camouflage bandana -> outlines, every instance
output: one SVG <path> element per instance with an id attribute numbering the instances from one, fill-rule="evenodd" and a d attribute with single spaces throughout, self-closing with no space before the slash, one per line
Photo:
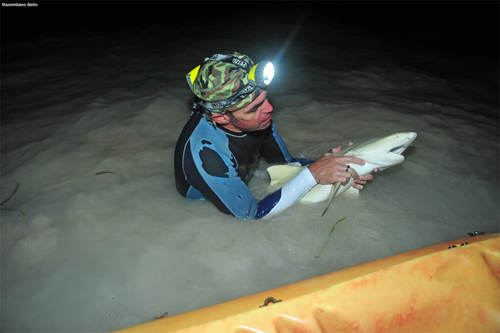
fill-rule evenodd
<path id="1" fill-rule="evenodd" d="M 231 54 L 216 54 L 211 57 L 206 59 L 204 64 L 200 68 L 192 87 L 194 94 L 202 100 L 202 105 L 209 114 L 214 113 L 222 114 L 243 108 L 249 104 L 259 96 L 262 90 L 255 85 L 253 81 L 248 79 L 248 72 L 255 64 L 251 58 L 246 55 L 235 52 Z"/>

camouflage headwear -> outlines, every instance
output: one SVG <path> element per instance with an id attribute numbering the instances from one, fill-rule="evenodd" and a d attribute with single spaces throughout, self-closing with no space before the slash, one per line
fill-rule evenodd
<path id="1" fill-rule="evenodd" d="M 248 78 L 248 72 L 255 64 L 251 58 L 246 55 L 235 52 L 231 54 L 215 55 L 209 58 L 200 68 L 197 76 L 193 83 L 192 90 L 195 95 L 212 106 L 210 109 L 204 108 L 210 113 L 224 113 L 227 111 L 234 111 L 246 106 L 259 96 L 262 90 L 255 86 L 254 82 Z M 235 104 L 226 106 L 217 104 L 217 102 L 225 101 L 241 93 L 243 98 Z M 244 61 L 244 66 L 219 60 L 224 56 L 234 59 L 240 59 Z M 248 69 L 241 68 L 248 64 Z M 247 95 L 244 95 L 247 91 L 252 92 Z"/>

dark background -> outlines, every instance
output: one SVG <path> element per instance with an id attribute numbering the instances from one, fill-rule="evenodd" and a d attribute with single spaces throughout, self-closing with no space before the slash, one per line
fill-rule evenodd
<path id="1" fill-rule="evenodd" d="M 208 27 L 213 24 L 224 25 L 227 18 L 241 17 L 242 22 L 249 22 L 254 17 L 265 18 L 275 21 L 291 22 L 298 18 L 304 18 L 306 22 L 317 22 L 350 29 L 366 29 L 376 36 L 420 42 L 424 48 L 450 49 L 483 54 L 498 58 L 499 50 L 499 2 L 462 2 L 458 1 L 424 2 L 292 2 L 285 1 L 271 2 L 195 2 L 148 2 L 122 1 L 90 2 L 36 2 L 38 7 L 1 7 L 1 31 L 2 43 L 17 41 L 32 41 L 42 35 L 66 33 L 73 29 L 84 27 L 105 31 L 134 27 L 141 29 L 152 23 L 168 26 L 188 26 L 204 24 Z M 242 36 L 251 33 L 251 26 L 243 24 L 239 27 L 228 26 L 228 29 L 242 29 Z"/>
<path id="2" fill-rule="evenodd" d="M 1 52 L 2 74 L 6 74 L 14 67 L 8 66 L 25 56 L 40 56 L 47 49 L 51 52 L 66 52 L 62 48 L 51 49 L 51 43 L 42 42 L 46 38 L 68 38 L 77 42 L 79 36 L 85 36 L 85 41 L 94 40 L 96 45 L 105 45 L 111 36 L 133 34 L 146 37 L 149 26 L 164 32 L 163 45 L 150 45 L 155 47 L 182 52 L 181 44 L 195 36 L 209 44 L 211 36 L 210 32 L 227 26 L 228 33 L 237 30 L 242 39 L 254 37 L 266 29 L 266 24 L 270 22 L 269 34 L 275 33 L 272 29 L 281 26 L 305 26 L 313 24 L 346 32 L 346 36 L 361 36 L 364 41 L 374 40 L 379 53 L 396 57 L 398 62 L 453 80 L 458 72 L 461 77 L 467 76 L 486 85 L 486 92 L 477 98 L 499 106 L 499 1 L 493 1 L 432 1 L 410 2 L 403 1 L 383 2 L 351 2 L 225 1 L 199 2 L 195 1 L 160 1 L 156 2 L 116 1 L 60 2 L 36 2 L 37 7 L 1 7 Z M 423 51 L 440 59 L 431 62 L 419 59 Z M 334 43 L 344 36 L 331 36 Z M 303 40 L 307 40 L 306 30 L 302 29 Z M 331 37 L 325 34 L 325 43 Z M 499 114 L 491 115 L 498 120 Z M 5 111 L 1 117 L 5 122 Z M 1 86 L 5 93 L 7 87 Z"/>

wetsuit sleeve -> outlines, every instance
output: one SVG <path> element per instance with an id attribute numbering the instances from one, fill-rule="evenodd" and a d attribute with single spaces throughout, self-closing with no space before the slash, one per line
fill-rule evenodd
<path id="1" fill-rule="evenodd" d="M 259 202 L 258 210 L 255 217 L 258 218 L 270 217 L 282 211 L 298 202 L 308 191 L 317 184 L 316 181 L 308 168 L 305 168 L 295 177 L 283 187 L 275 192 L 267 196 Z"/>
<path id="2" fill-rule="evenodd" d="M 307 167 L 282 188 L 261 200 L 257 201 L 247 186 L 237 174 L 235 159 L 232 155 L 214 151 L 210 142 L 205 141 L 202 149 L 197 149 L 198 153 L 192 154 L 193 159 L 187 159 L 185 167 L 188 172 L 192 185 L 216 206 L 222 212 L 241 218 L 261 218 L 271 216 L 293 205 L 300 199 L 317 183 Z M 187 154 L 191 154 L 189 144 Z"/>

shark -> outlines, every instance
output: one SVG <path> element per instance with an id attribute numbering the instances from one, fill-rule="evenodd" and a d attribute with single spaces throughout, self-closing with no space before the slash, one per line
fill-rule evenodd
<path id="1" fill-rule="evenodd" d="M 384 137 L 376 138 L 363 142 L 347 146 L 336 153 L 329 151 L 334 156 L 354 156 L 360 158 L 365 161 L 365 165 L 360 165 L 352 163 L 346 164 L 355 169 L 360 176 L 369 174 L 375 171 L 382 171 L 403 162 L 405 158 L 402 154 L 414 141 L 418 135 L 414 132 L 404 132 L 402 133 L 397 133 Z M 326 185 L 319 184 L 313 187 L 300 201 L 303 202 L 319 202 L 329 200 L 323 214 L 327 211 L 334 196 L 338 196 L 347 190 L 352 186 L 354 180 L 352 176 L 344 186 L 340 182 Z M 308 166 L 280 165 L 276 165 L 268 168 L 267 170 L 271 178 L 270 187 L 274 188 L 278 188 L 282 187 Z"/>

